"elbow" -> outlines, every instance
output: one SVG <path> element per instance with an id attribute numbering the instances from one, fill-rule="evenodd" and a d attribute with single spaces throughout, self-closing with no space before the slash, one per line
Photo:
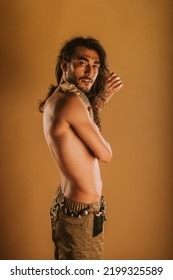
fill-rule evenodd
<path id="1" fill-rule="evenodd" d="M 112 157 L 112 152 L 110 151 L 105 152 L 107 153 L 102 153 L 98 158 L 98 160 L 104 163 L 109 163 L 111 161 Z"/>

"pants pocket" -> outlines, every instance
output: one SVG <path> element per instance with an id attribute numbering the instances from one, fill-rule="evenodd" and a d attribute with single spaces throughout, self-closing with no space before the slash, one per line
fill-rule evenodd
<path id="1" fill-rule="evenodd" d="M 103 231 L 103 224 L 104 220 L 103 216 L 99 215 L 101 216 L 98 216 L 94 215 L 93 230 L 93 237 L 97 236 L 99 234 Z"/>

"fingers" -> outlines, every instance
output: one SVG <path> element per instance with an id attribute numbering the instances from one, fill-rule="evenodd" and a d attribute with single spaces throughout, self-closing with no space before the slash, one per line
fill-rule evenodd
<path id="1" fill-rule="evenodd" d="M 107 83 L 110 84 L 117 82 L 121 82 L 120 81 L 122 82 L 120 77 L 116 74 L 115 73 L 111 73 L 108 79 L 107 78 Z"/>
<path id="2" fill-rule="evenodd" d="M 106 83 L 106 91 L 111 92 L 115 90 L 117 91 L 120 90 L 120 89 L 123 85 L 121 78 L 119 76 L 113 72 L 112 72 L 109 77 Z"/>
<path id="3" fill-rule="evenodd" d="M 120 79 L 120 77 L 116 74 L 113 72 L 112 72 L 107 80 L 107 82 L 109 82 L 113 79 Z"/>

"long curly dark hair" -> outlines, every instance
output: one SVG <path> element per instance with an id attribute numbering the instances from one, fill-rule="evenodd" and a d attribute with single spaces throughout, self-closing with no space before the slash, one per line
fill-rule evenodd
<path id="1" fill-rule="evenodd" d="M 93 110 L 94 116 L 94 120 L 98 127 L 101 129 L 100 118 L 98 108 L 95 104 L 96 97 L 101 93 L 103 92 L 105 85 L 105 83 L 109 73 L 109 69 L 108 67 L 106 53 L 103 47 L 100 42 L 96 39 L 91 37 L 75 37 L 65 42 L 64 46 L 63 46 L 57 59 L 57 62 L 55 70 L 55 74 L 57 82 L 57 86 L 51 85 L 49 89 L 49 91 L 45 99 L 44 100 L 39 102 L 39 111 L 42 112 L 44 111 L 44 105 L 46 101 L 53 93 L 58 86 L 61 80 L 62 76 L 61 62 L 64 60 L 68 63 L 71 62 L 71 59 L 77 47 L 85 47 L 91 50 L 92 50 L 96 51 L 99 57 L 100 61 L 100 65 L 98 75 L 89 93 L 87 93 L 87 96 L 91 104 Z M 99 100 L 104 103 L 104 99 L 99 98 L 101 99 Z"/>

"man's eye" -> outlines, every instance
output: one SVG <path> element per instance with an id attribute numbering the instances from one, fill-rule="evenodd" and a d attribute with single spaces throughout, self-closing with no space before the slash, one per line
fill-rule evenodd
<path id="1" fill-rule="evenodd" d="M 85 66 L 86 64 L 86 62 L 82 61 L 77 62 L 80 64 L 78 65 Z"/>
<path id="2" fill-rule="evenodd" d="M 95 64 L 97 65 L 93 65 L 94 70 L 95 69 L 98 69 L 99 67 L 99 65 Z"/>

